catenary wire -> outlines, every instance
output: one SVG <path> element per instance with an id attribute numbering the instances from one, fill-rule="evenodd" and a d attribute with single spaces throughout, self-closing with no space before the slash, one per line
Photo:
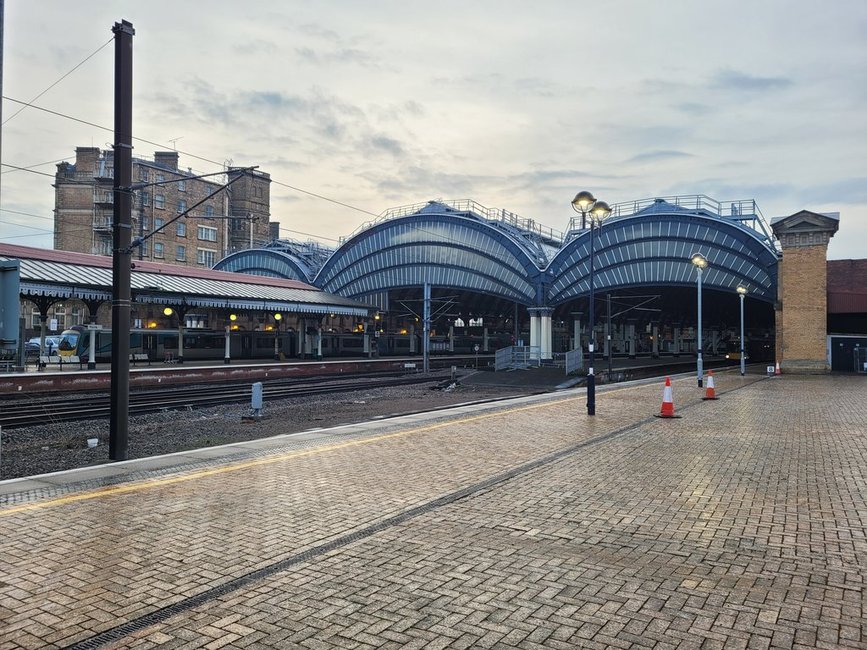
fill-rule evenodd
<path id="1" fill-rule="evenodd" d="M 113 129 L 62 113 L 28 103 L 3 95 L 2 98 L 19 104 L 23 104 L 50 114 L 110 132 L 114 132 Z M 380 215 L 358 207 L 333 199 L 272 179 L 273 183 L 338 205 L 376 217 Z M 461 244 L 459 240 L 429 230 L 413 224 L 413 230 L 427 234 L 439 241 Z M 222 163 L 187 152 L 178 150 L 179 154 L 222 167 Z M 166 145 L 142 138 L 133 136 L 131 139 L 165 149 L 169 149 Z M 322 239 L 332 239 L 316 235 L 315 237 Z"/>
<path id="2" fill-rule="evenodd" d="M 5 125 L 37 100 L 62 81 L 108 45 L 115 39 L 112 36 L 107 42 L 102 45 L 62 76 L 44 90 L 31 99 L 28 103 L 2 122 L 2 125 Z"/>
<path id="3" fill-rule="evenodd" d="M 51 164 L 55 164 L 66 161 L 67 157 L 41 163 L 28 165 L 22 167 L 18 167 L 0 172 L 2 174 L 12 173 L 16 171 L 23 170 L 29 170 L 36 167 L 39 167 Z"/>

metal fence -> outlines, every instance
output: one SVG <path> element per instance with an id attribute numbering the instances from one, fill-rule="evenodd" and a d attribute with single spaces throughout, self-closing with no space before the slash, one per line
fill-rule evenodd
<path id="1" fill-rule="evenodd" d="M 584 366 L 583 359 L 583 350 L 580 348 L 566 352 L 565 358 L 566 361 L 565 366 L 566 373 L 567 375 L 582 371 Z"/>
<path id="2" fill-rule="evenodd" d="M 540 366 L 541 362 L 541 349 L 537 346 L 510 346 L 496 351 L 495 356 L 495 371 L 521 369 Z"/>

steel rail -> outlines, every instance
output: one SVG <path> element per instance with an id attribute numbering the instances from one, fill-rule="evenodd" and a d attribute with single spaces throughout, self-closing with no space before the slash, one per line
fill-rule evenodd
<path id="1" fill-rule="evenodd" d="M 0 417 L 0 427 L 8 429 L 70 421 L 108 417 L 111 411 L 108 395 L 90 395 L 76 402 L 74 394 L 69 394 L 72 400 L 66 399 L 56 402 L 5 404 Z M 232 386 L 168 389 L 135 392 L 130 395 L 129 415 L 169 411 L 186 410 L 230 403 L 242 403 L 251 399 L 250 384 Z M 301 383 L 276 382 L 265 385 L 265 396 L 267 400 L 294 398 L 326 394 L 342 393 L 379 388 L 442 381 L 428 376 L 411 376 L 401 375 L 387 378 L 336 380 L 332 378 L 317 382 L 309 381 Z"/>

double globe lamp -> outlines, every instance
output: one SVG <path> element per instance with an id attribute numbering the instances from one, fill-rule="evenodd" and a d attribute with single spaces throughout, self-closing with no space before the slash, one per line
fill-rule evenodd
<path id="1" fill-rule="evenodd" d="M 611 209 L 607 203 L 596 199 L 589 191 L 580 191 L 572 201 L 572 208 L 581 215 L 581 226 L 582 230 L 586 228 L 588 215 L 590 219 L 589 292 L 589 325 L 587 391 L 587 414 L 593 416 L 595 412 L 594 335 L 595 309 L 594 298 L 594 233 L 597 228 L 601 229 L 602 221 L 611 214 Z"/>

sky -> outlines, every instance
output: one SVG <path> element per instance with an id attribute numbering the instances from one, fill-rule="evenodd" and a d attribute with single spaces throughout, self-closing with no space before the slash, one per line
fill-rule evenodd
<path id="1" fill-rule="evenodd" d="M 133 23 L 133 135 L 160 145 L 136 141 L 134 154 L 150 158 L 155 150 L 178 149 L 181 166 L 200 173 L 219 171 L 224 163 L 256 166 L 271 175 L 271 219 L 281 224 L 281 237 L 331 245 L 390 208 L 434 200 L 473 200 L 488 208 L 502 208 L 561 232 L 569 226 L 572 196 L 583 188 L 612 204 L 655 197 L 702 194 L 719 201 L 754 199 L 766 220 L 807 210 L 840 213 L 840 229 L 829 245 L 829 259 L 867 258 L 867 1 L 836 0 L 820 3 L 799 0 L 537 1 L 496 0 L 415 2 L 405 0 L 208 2 L 5 0 L 3 54 L 2 163 L 32 170 L 2 169 L 0 180 L 0 242 L 50 248 L 52 244 L 53 176 L 58 160 L 74 161 L 75 146 L 109 147 L 112 141 L 114 48 L 111 27 L 122 19 Z M 32 104 L 93 125 L 32 108 L 20 107 L 56 83 Z"/>

